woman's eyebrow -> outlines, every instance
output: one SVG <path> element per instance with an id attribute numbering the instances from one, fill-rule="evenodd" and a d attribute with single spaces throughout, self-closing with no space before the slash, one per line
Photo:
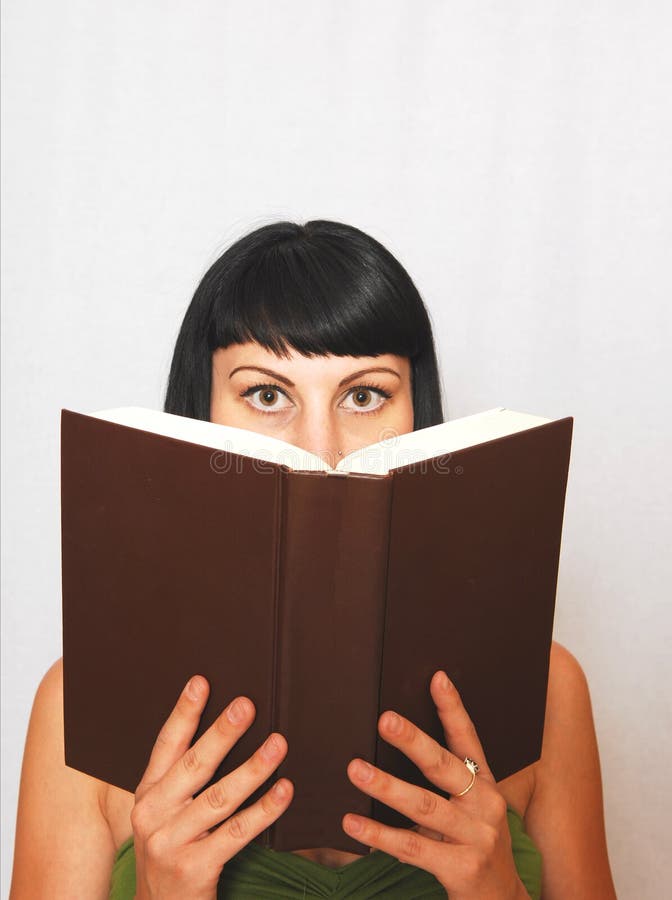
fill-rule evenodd
<path id="1" fill-rule="evenodd" d="M 291 388 L 295 387 L 294 383 L 287 378 L 272 370 L 256 366 L 240 366 L 233 369 L 228 377 L 230 378 L 237 372 L 243 370 L 249 370 L 258 371 L 271 377 L 275 378 Z M 401 379 L 399 373 L 392 369 L 387 367 L 376 367 L 360 370 L 353 373 L 340 381 L 338 387 L 342 386 L 369 373 L 378 372 L 384 372 L 392 374 Z"/>
<path id="2" fill-rule="evenodd" d="M 289 387 L 293 388 L 295 386 L 293 382 L 284 376 L 269 369 L 256 366 L 240 366 L 233 369 L 229 375 L 229 379 L 237 372 L 243 370 L 249 370 L 258 371 L 275 378 Z"/>
<path id="3" fill-rule="evenodd" d="M 392 374 L 399 378 L 401 381 L 401 377 L 398 372 L 388 367 L 376 367 L 374 368 L 369 368 L 357 371 L 358 372 L 353 373 L 340 381 L 338 386 L 341 387 L 349 382 L 360 378 L 366 374 L 376 372 L 384 372 Z"/>

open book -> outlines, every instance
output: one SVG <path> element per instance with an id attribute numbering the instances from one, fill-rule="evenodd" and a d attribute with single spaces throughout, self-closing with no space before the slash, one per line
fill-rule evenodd
<path id="1" fill-rule="evenodd" d="M 403 779 L 439 792 L 407 758 L 377 735 L 378 716 L 393 708 L 446 744 L 428 688 L 432 674 L 441 667 L 458 686 L 497 781 L 538 760 L 541 749 L 561 536 L 573 418 L 550 419 L 499 408 L 402 435 L 384 435 L 380 442 L 347 454 L 333 468 L 320 457 L 260 433 L 140 408 L 128 407 L 89 413 L 61 410 L 62 561 L 65 747 L 66 764 L 132 792 L 138 785 L 157 735 L 189 676 L 200 672 L 212 689 L 195 740 L 235 695 L 246 694 L 256 703 L 256 720 L 218 768 L 211 783 L 246 760 L 272 730 L 287 737 L 289 754 L 270 780 L 247 800 L 251 804 L 282 774 L 294 781 L 295 793 L 290 807 L 257 841 L 280 851 L 326 846 L 361 853 L 363 846 L 341 830 L 343 813 L 359 812 L 400 828 L 411 824 L 405 817 L 355 789 L 345 774 L 349 760 L 358 755 Z"/>
<path id="2" fill-rule="evenodd" d="M 289 443 L 261 433 L 139 407 L 124 407 L 92 413 L 97 417 L 113 422 L 259 460 L 283 464 L 294 470 L 309 471 L 336 471 L 346 473 L 386 474 L 393 468 L 439 457 L 460 449 L 543 424 L 550 420 L 539 416 L 516 412 L 501 407 L 401 435 L 389 433 L 380 441 L 354 451 L 337 460 L 333 467 L 319 456 Z"/>

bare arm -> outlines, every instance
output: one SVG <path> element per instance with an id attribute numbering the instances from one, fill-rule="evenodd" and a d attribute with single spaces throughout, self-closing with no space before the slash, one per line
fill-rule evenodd
<path id="1" fill-rule="evenodd" d="M 62 660 L 57 660 L 46 673 L 37 689 L 28 728 L 20 783 L 13 874 L 9 900 L 71 900 L 81 898 L 107 900 L 110 876 L 116 850 L 109 827 L 102 813 L 100 802 L 101 782 L 66 766 L 64 756 L 63 695 Z"/>
<path id="2" fill-rule="evenodd" d="M 617 900 L 609 864 L 605 832 L 601 775 L 598 749 L 586 676 L 574 656 L 560 644 L 553 642 L 552 648 L 542 756 L 535 769 L 535 787 L 525 818 L 526 830 L 543 855 L 542 900 L 595 900 Z"/>
<path id="3" fill-rule="evenodd" d="M 201 675 L 190 679 L 157 737 L 147 768 L 135 793 L 135 803 L 131 813 L 136 862 L 136 897 L 215 900 L 222 866 L 285 811 L 293 797 L 293 784 L 282 777 L 252 805 L 235 812 L 243 801 L 269 779 L 288 751 L 285 737 L 273 732 L 248 760 L 195 797 L 215 771 L 220 762 L 253 721 L 257 711 L 248 697 L 235 698 L 197 741 L 190 747 L 209 694 L 209 684 Z M 116 849 L 112 834 L 102 810 L 101 800 L 106 784 L 67 767 L 64 758 L 63 692 L 62 663 L 59 659 L 45 675 L 37 691 L 29 724 L 21 780 L 11 900 L 107 900 Z"/>

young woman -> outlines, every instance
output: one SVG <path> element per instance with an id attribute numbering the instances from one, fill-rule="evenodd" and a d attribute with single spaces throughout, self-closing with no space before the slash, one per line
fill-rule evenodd
<path id="1" fill-rule="evenodd" d="M 416 827 L 396 830 L 366 818 L 344 815 L 343 829 L 372 850 L 361 856 L 318 846 L 289 853 L 262 849 L 253 839 L 288 809 L 294 786 L 284 778 L 249 808 L 238 808 L 276 769 L 289 749 L 282 734 L 273 734 L 243 765 L 194 798 L 255 717 L 251 698 L 237 697 L 190 749 L 210 685 L 195 672 L 161 731 L 135 795 L 76 772 L 64 765 L 61 660 L 49 669 L 38 688 L 28 729 L 19 797 L 12 900 L 134 898 L 141 900 L 342 897 L 429 898 L 450 896 L 451 900 L 519 900 L 529 896 L 551 900 L 615 898 L 606 848 L 599 760 L 586 677 L 572 654 L 555 642 L 552 647 L 542 759 L 518 773 L 495 784 L 478 736 L 456 689 L 437 671 L 429 687 L 446 736 L 443 747 L 393 711 L 385 711 L 377 724 L 381 737 L 405 753 L 449 799 L 399 780 L 361 760 L 352 760 L 346 773 L 356 787 L 408 816 Z M 438 373 L 430 321 L 421 298 L 404 268 L 384 247 L 363 232 L 338 222 L 312 221 L 304 225 L 282 222 L 259 228 L 232 245 L 205 274 L 188 309 L 175 348 L 165 403 L 165 411 L 260 431 L 322 455 L 330 464 L 352 450 L 376 442 L 381 434 L 401 433 L 443 422 Z"/>

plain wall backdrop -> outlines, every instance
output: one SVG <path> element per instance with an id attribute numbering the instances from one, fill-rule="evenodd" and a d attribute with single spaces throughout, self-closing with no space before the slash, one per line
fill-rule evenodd
<path id="1" fill-rule="evenodd" d="M 338 218 L 368 231 L 398 256 L 418 285 L 435 325 L 449 419 L 501 405 L 550 417 L 576 417 L 558 587 L 555 637 L 576 655 L 588 676 L 600 748 L 610 857 L 619 897 L 658 900 L 668 887 L 670 703 L 670 563 L 671 513 L 670 326 L 672 13 L 667 2 L 382 2 L 172 2 L 5 0 L 3 16 L 3 189 L 4 203 L 2 391 L 3 542 L 2 592 L 2 891 L 8 893 L 21 756 L 32 699 L 45 669 L 61 654 L 59 463 L 60 408 L 86 411 L 131 404 L 160 408 L 173 346 L 182 317 L 201 274 L 234 238 L 273 219 Z"/>

